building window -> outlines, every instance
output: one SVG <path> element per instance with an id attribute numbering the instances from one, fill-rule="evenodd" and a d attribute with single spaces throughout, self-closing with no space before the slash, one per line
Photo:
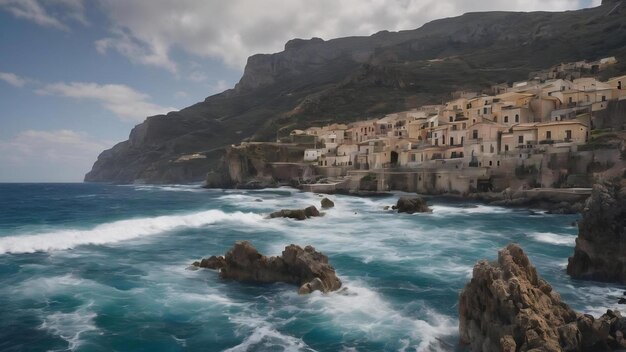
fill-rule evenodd
<path id="1" fill-rule="evenodd" d="M 551 131 L 547 131 L 546 134 L 546 139 L 550 140 L 552 138 Z"/>
<path id="2" fill-rule="evenodd" d="M 569 97 L 569 102 L 570 104 L 573 103 L 573 98 L 571 97 Z"/>
<path id="3" fill-rule="evenodd" d="M 606 96 L 603 95 L 602 98 L 602 102 L 605 102 L 606 100 Z"/>
<path id="4" fill-rule="evenodd" d="M 480 147 L 480 152 L 483 153 L 484 153 L 484 147 L 482 144 Z"/>
<path id="5" fill-rule="evenodd" d="M 489 161 L 489 166 L 492 166 L 493 165 L 492 161 Z"/>
<path id="6" fill-rule="evenodd" d="M 569 130 L 564 131 L 566 132 L 566 140 L 571 140 L 572 138 L 572 132 L 573 131 Z"/>
<path id="7" fill-rule="evenodd" d="M 509 150 L 509 146 L 507 145 L 506 144 L 504 148 L 505 152 L 508 152 Z"/>
<path id="8" fill-rule="evenodd" d="M 476 119 L 473 119 L 473 124 L 477 123 L 476 122 Z"/>
<path id="9" fill-rule="evenodd" d="M 499 168 L 500 164 L 500 161 L 497 161 L 497 165 Z"/>
<path id="10" fill-rule="evenodd" d="M 504 118 L 504 122 L 507 123 L 509 122 L 509 120 L 508 116 L 505 116 Z"/>
<path id="11" fill-rule="evenodd" d="M 515 123 L 519 123 L 519 114 L 516 114 L 515 117 Z"/>
<path id="12" fill-rule="evenodd" d="M 523 144 L 524 142 L 524 138 L 523 136 L 519 136 L 518 139 L 518 144 Z"/>
<path id="13" fill-rule="evenodd" d="M 472 139 L 478 139 L 478 130 L 473 130 L 472 133 Z"/>
<path id="14" fill-rule="evenodd" d="M 620 81 L 618 81 L 617 89 L 620 90 L 622 89 L 622 82 Z"/>
<path id="15" fill-rule="evenodd" d="M 490 153 L 494 153 L 494 146 L 492 145 L 490 145 Z"/>
<path id="16" fill-rule="evenodd" d="M 454 122 L 452 121 L 454 120 L 452 116 L 450 116 L 449 119 L 450 122 Z"/>
<path id="17" fill-rule="evenodd" d="M 488 108 L 484 107 L 486 108 L 483 108 L 483 110 L 484 112 L 482 113 L 487 114 Z"/>

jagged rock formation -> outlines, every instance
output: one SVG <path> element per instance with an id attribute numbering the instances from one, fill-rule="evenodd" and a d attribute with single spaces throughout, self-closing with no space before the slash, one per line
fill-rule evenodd
<path id="1" fill-rule="evenodd" d="M 400 213 L 404 213 L 413 214 L 417 212 L 423 213 L 424 212 L 431 212 L 431 210 L 428 206 L 426 201 L 420 197 L 401 197 L 397 202 L 396 206 L 394 208 Z"/>
<path id="2" fill-rule="evenodd" d="M 498 260 L 494 263 L 479 261 L 474 268 L 472 279 L 461 292 L 459 306 L 459 327 L 461 343 L 468 345 L 472 351 L 596 351 L 604 351 L 626 347 L 624 336 L 626 332 L 626 318 L 622 318 L 618 312 L 609 311 L 597 320 L 589 315 L 578 314 L 562 301 L 559 296 L 546 281 L 540 278 L 523 250 L 517 244 L 511 244 L 498 253 Z"/>
<path id="3" fill-rule="evenodd" d="M 336 275 L 334 268 L 328 263 L 328 257 L 317 251 L 311 246 L 303 248 L 292 244 L 286 247 L 281 256 L 271 257 L 263 256 L 247 241 L 236 242 L 222 260 L 217 260 L 220 264 L 216 269 L 220 269 L 220 278 L 239 281 L 266 283 L 283 282 L 298 285 L 300 294 L 307 294 L 317 290 L 327 292 L 338 290 L 342 284 L 340 280 Z"/>
<path id="4" fill-rule="evenodd" d="M 448 98 L 450 92 L 462 89 L 481 90 L 490 84 L 525 79 L 530 72 L 564 62 L 614 56 L 621 62 L 605 75 L 614 75 L 626 71 L 626 25 L 626 8 L 608 2 L 601 7 L 560 13 L 548 12 L 521 13 L 503 12 L 469 13 L 462 16 L 434 21 L 414 30 L 395 32 L 383 31 L 368 37 L 350 37 L 325 41 L 321 39 L 293 40 L 287 43 L 282 53 L 250 56 L 242 78 L 235 88 L 207 98 L 202 102 L 176 112 L 150 117 L 131 131 L 129 139 L 102 153 L 84 180 L 91 181 L 161 183 L 203 181 L 207 172 L 219 165 L 227 147 L 244 139 L 272 140 L 294 128 L 373 117 Z"/>
<path id="5" fill-rule="evenodd" d="M 582 219 L 579 223 L 579 231 L 573 256 L 568 259 L 567 273 L 574 278 L 613 282 L 626 284 L 626 187 L 622 187 L 620 180 L 594 185 L 592 193 L 585 205 Z"/>
<path id="6" fill-rule="evenodd" d="M 274 218 L 289 218 L 299 220 L 305 220 L 312 217 L 318 217 L 322 215 L 315 206 L 310 206 L 303 209 L 284 209 L 270 214 L 269 218 L 273 219 Z"/>
<path id="7" fill-rule="evenodd" d="M 335 205 L 333 201 L 325 197 L 321 201 L 321 206 L 324 210 L 325 209 L 333 208 Z"/>

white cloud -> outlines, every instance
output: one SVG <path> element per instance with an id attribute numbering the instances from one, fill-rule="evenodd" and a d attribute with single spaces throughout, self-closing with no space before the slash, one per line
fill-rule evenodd
<path id="1" fill-rule="evenodd" d="M 84 3 L 80 0 L 0 0 L 0 10 L 4 9 L 15 17 L 31 21 L 41 26 L 65 30 L 70 30 L 66 22 L 78 22 L 84 25 L 88 24 L 85 14 Z"/>
<path id="2" fill-rule="evenodd" d="M 4 81 L 7 83 L 16 87 L 23 87 L 28 81 L 28 80 L 22 77 L 16 75 L 12 73 L 4 72 L 0 72 L 0 80 Z"/>
<path id="3" fill-rule="evenodd" d="M 76 82 L 66 83 L 59 83 L 49 84 L 35 91 L 40 94 L 60 96 L 82 100 L 98 101 L 106 109 L 114 113 L 122 120 L 127 121 L 139 122 L 150 116 L 166 113 L 177 109 L 173 107 L 166 107 L 160 106 L 149 101 L 150 96 L 144 93 L 135 90 L 125 85 L 117 84 L 106 84 L 102 85 L 95 83 Z"/>
<path id="4" fill-rule="evenodd" d="M 81 181 L 84 174 L 89 170 L 101 151 L 114 145 L 111 141 L 104 141 L 96 139 L 82 132 L 67 130 L 44 131 L 40 130 L 25 130 L 6 140 L 0 140 L 0 162 L 3 166 L 0 171 L 0 179 L 7 181 Z"/>
<path id="5" fill-rule="evenodd" d="M 100 40 L 96 44 L 100 52 L 113 49 L 137 62 L 164 68 L 176 73 L 176 64 L 171 56 L 172 50 L 180 50 L 204 58 L 217 58 L 232 67 L 241 69 L 251 54 L 281 51 L 286 40 L 294 38 L 309 38 L 315 36 L 326 39 L 354 35 L 369 35 L 383 29 L 389 30 L 414 29 L 431 20 L 444 17 L 459 15 L 465 12 L 496 10 L 529 11 L 537 10 L 556 11 L 585 7 L 586 2 L 582 0 L 479 0 L 475 1 L 457 0 L 320 0 L 316 1 L 302 0 L 240 0 L 220 1 L 186 0 L 173 1 L 165 0 L 111 0 L 101 2 L 102 7 L 113 24 L 111 36 Z"/>

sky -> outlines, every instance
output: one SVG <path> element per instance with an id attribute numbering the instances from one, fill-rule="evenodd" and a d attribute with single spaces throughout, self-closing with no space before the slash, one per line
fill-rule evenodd
<path id="1" fill-rule="evenodd" d="M 0 182 L 80 182 L 101 151 L 127 139 L 130 129 L 150 116 L 180 109 L 234 86 L 241 76 L 248 56 L 253 54 L 280 52 L 289 39 L 319 37 L 325 39 L 358 35 L 370 35 L 381 30 L 397 31 L 417 28 L 429 21 L 475 11 L 509 10 L 514 11 L 555 11 L 572 10 L 599 5 L 600 0 L 413 0 L 5 0 L 0 0 Z"/>

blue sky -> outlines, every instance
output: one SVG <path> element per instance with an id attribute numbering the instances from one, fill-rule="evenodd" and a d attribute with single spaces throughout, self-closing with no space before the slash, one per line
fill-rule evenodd
<path id="1" fill-rule="evenodd" d="M 240 79 L 248 55 L 280 51 L 287 40 L 297 37 L 306 38 L 317 36 L 326 39 L 351 35 L 368 35 L 381 30 L 413 29 L 430 20 L 481 10 L 554 11 L 594 6 L 600 1 L 565 0 L 521 1 L 479 0 L 471 3 L 464 0 L 320 0 L 313 3 L 303 0 L 232 0 L 228 1 L 104 0 L 0 0 L 0 182 L 81 181 L 101 151 L 127 138 L 130 129 L 148 116 L 183 108 L 233 86 Z"/>

